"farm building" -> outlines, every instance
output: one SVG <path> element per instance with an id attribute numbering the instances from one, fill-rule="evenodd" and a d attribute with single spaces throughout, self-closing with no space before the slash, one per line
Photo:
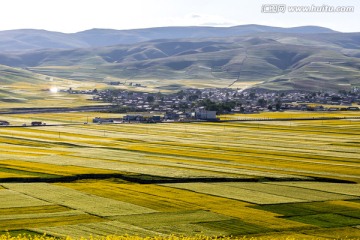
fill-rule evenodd
<path id="1" fill-rule="evenodd" d="M 193 117 L 197 119 L 204 120 L 217 120 L 216 115 L 216 111 L 211 111 L 203 110 L 199 110 L 201 111 L 197 111 L 193 113 Z"/>
<path id="2" fill-rule="evenodd" d="M 104 118 L 96 117 L 93 119 L 93 123 L 108 123 L 121 122 L 124 120 L 121 118 Z"/>
<path id="3" fill-rule="evenodd" d="M 46 124 L 40 121 L 35 121 L 31 122 L 32 127 L 33 126 L 37 126 L 46 125 Z"/>
<path id="4" fill-rule="evenodd" d="M 134 114 L 136 115 L 126 115 L 123 117 L 123 121 L 126 122 L 132 122 L 136 121 L 138 122 L 143 121 L 144 116 L 143 118 L 143 116 L 139 114 Z"/>
<path id="5" fill-rule="evenodd" d="M 6 121 L 0 120 L 0 126 L 6 126 L 10 124 L 8 121 Z"/>
<path id="6" fill-rule="evenodd" d="M 133 115 L 128 115 L 124 116 L 123 121 L 126 122 L 135 122 L 152 123 L 161 122 L 162 118 L 161 116 L 151 115 L 146 115 L 137 114 Z"/>

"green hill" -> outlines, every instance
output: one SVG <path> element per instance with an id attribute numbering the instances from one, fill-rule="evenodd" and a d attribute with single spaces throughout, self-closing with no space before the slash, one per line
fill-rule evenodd
<path id="1" fill-rule="evenodd" d="M 22 102 L 27 100 L 26 98 L 27 94 L 22 90 L 19 91 L 16 87 L 9 87 L 9 85 L 18 84 L 25 84 L 23 85 L 32 84 L 38 84 L 44 82 L 46 76 L 41 76 L 32 72 L 21 69 L 9 67 L 0 64 L 0 102 Z"/>
<path id="2" fill-rule="evenodd" d="M 139 43 L 104 47 L 63 50 L 50 49 L 16 53 L 0 53 L 0 64 L 16 67 L 25 68 L 36 73 L 76 80 L 105 82 L 111 79 L 155 79 L 164 81 L 179 80 L 183 79 L 194 80 L 207 80 L 226 81 L 230 84 L 238 82 L 262 82 L 254 87 L 277 90 L 308 89 L 318 90 L 333 89 L 333 90 L 346 89 L 359 85 L 360 53 L 360 33 L 318 33 L 320 34 L 278 32 L 260 32 L 237 37 L 215 38 L 196 38 L 157 40 Z"/>
<path id="3" fill-rule="evenodd" d="M 2 85 L 5 84 L 10 84 L 19 82 L 32 83 L 37 84 L 35 83 L 43 82 L 44 80 L 44 76 L 40 76 L 40 75 L 27 70 L 12 67 L 1 65 L 0 66 L 0 82 Z"/>

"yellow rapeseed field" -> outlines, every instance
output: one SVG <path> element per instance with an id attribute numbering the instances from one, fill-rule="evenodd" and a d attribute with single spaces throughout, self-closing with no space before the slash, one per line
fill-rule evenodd
<path id="1" fill-rule="evenodd" d="M 49 123 L 72 123 L 78 125 L 29 127 L 0 127 L 0 233 L 5 233 L 0 240 L 16 239 L 49 239 L 53 237 L 73 239 L 180 239 L 330 239 L 360 239 L 360 169 L 360 121 L 347 119 L 341 120 L 303 120 L 260 122 L 190 123 L 142 124 L 91 124 L 92 117 L 118 117 L 122 115 L 102 113 L 46 113 L 30 115 L 2 115 L 1 119 L 21 124 L 37 120 Z M 339 117 L 354 116 L 358 113 L 344 112 L 330 113 L 287 112 L 283 113 L 264 113 L 256 115 L 238 115 L 220 116 L 224 119 L 249 118 L 290 118 L 335 116 Z M 33 235 L 16 237 L 21 232 Z M 82 124 L 89 119 L 90 124 Z"/>

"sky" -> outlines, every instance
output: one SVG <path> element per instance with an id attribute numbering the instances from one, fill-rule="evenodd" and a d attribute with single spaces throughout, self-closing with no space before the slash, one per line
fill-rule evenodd
<path id="1" fill-rule="evenodd" d="M 355 0 L 229 0 L 0 0 L 0 30 L 25 29 L 41 29 L 69 33 L 77 32 L 94 28 L 119 29 L 130 29 L 171 26 L 209 26 L 224 27 L 248 24 L 255 24 L 282 27 L 290 27 L 312 25 L 326 27 L 343 32 L 360 32 L 360 1 Z M 290 12 L 288 8 L 293 6 L 328 6 L 333 7 L 348 6 L 353 7 L 354 12 Z M 277 13 L 268 12 L 279 4 L 285 7 L 285 11 Z"/>

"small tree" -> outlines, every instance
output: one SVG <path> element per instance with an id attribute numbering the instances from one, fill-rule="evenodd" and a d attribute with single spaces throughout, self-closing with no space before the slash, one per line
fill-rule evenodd
<path id="1" fill-rule="evenodd" d="M 275 107 L 278 112 L 281 108 L 281 102 L 277 102 L 275 106 Z"/>
<path id="2" fill-rule="evenodd" d="M 267 102 L 264 98 L 262 98 L 258 99 L 258 102 L 257 102 L 259 106 L 264 107 L 265 107 Z"/>
<path id="3" fill-rule="evenodd" d="M 194 101 L 198 99 L 200 97 L 197 95 L 190 95 L 188 98 L 189 101 Z"/>
<path id="4" fill-rule="evenodd" d="M 147 97 L 147 102 L 152 103 L 156 100 L 155 99 L 153 95 L 152 97 L 151 95 Z"/>

